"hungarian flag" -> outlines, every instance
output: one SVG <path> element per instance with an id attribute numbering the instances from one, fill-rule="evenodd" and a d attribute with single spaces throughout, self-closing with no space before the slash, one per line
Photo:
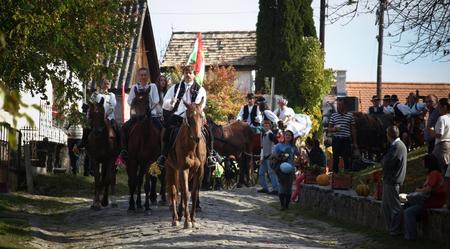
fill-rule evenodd
<path id="1" fill-rule="evenodd" d="M 194 64 L 194 69 L 196 76 L 195 78 L 196 82 L 202 85 L 205 72 L 205 63 L 202 45 L 202 37 L 200 32 L 199 32 L 192 51 L 190 55 L 187 63 L 188 65 L 193 64 Z"/>

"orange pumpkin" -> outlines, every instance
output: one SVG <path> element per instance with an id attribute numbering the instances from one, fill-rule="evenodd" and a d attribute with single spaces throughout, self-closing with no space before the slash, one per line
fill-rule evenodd
<path id="1" fill-rule="evenodd" d="M 328 175 L 326 174 L 321 174 L 316 177 L 316 182 L 321 186 L 328 186 L 330 183 L 330 179 Z"/>
<path id="2" fill-rule="evenodd" d="M 368 185 L 366 184 L 359 184 L 356 188 L 356 192 L 359 196 L 363 196 L 365 197 L 369 195 L 370 190 Z"/>

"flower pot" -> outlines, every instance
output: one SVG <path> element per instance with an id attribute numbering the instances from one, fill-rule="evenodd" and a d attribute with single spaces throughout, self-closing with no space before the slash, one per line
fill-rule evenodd
<path id="1" fill-rule="evenodd" d="M 305 171 L 305 178 L 304 183 L 307 184 L 317 184 L 316 179 L 318 175 L 319 174 L 315 174 L 309 171 Z"/>
<path id="2" fill-rule="evenodd" d="M 352 186 L 352 177 L 353 176 L 344 174 L 344 175 L 333 174 L 332 179 L 332 188 L 335 189 L 350 189 Z"/>

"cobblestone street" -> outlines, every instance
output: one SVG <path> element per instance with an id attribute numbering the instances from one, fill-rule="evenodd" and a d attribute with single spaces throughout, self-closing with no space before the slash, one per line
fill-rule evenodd
<path id="1" fill-rule="evenodd" d="M 198 214 L 197 225 L 195 229 L 182 230 L 182 224 L 177 227 L 171 227 L 171 215 L 167 206 L 153 207 L 152 214 L 146 214 L 142 211 L 134 213 L 127 212 L 128 203 L 125 197 L 121 198 L 119 202 L 119 208 L 106 208 L 96 212 L 91 210 L 87 206 L 59 219 L 37 220 L 32 222 L 34 238 L 32 245 L 41 248 L 198 248 L 346 248 L 359 248 L 369 240 L 365 235 L 352 233 L 317 220 L 294 217 L 283 215 L 278 209 L 277 196 L 257 194 L 255 188 L 244 188 L 230 191 L 201 192 L 201 203 L 203 211 Z"/>

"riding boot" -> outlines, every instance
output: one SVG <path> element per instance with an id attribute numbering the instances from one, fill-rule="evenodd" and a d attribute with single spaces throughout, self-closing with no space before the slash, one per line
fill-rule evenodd
<path id="1" fill-rule="evenodd" d="M 124 123 L 122 127 L 121 138 L 121 155 L 124 157 L 126 157 L 128 153 L 128 147 L 129 135 L 130 129 L 135 122 L 136 118 L 134 116 Z"/>
<path id="2" fill-rule="evenodd" d="M 162 148 L 160 157 L 157 160 L 157 164 L 162 168 L 164 168 L 166 159 L 169 153 L 170 148 L 172 147 L 172 143 L 170 142 L 170 138 L 173 128 L 169 128 L 169 127 L 164 130 Z"/>

